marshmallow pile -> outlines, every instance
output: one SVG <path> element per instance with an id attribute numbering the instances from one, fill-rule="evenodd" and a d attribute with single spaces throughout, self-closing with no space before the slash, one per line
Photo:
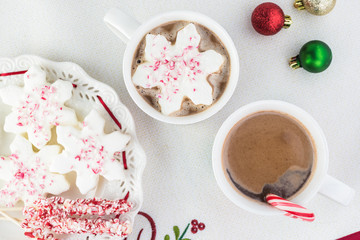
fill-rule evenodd
<path id="1" fill-rule="evenodd" d="M 24 74 L 24 87 L 12 85 L 0 89 L 0 97 L 3 102 L 11 107 L 11 113 L 5 118 L 4 131 L 17 134 L 10 147 L 11 152 L 10 156 L 0 156 L 0 178 L 4 183 L 0 190 L 0 206 L 11 207 L 21 200 L 26 205 L 49 194 L 57 195 L 70 189 L 65 174 L 72 171 L 77 172 L 76 185 L 82 194 L 86 194 L 97 186 L 100 175 L 110 181 L 124 179 L 123 165 L 113 157 L 115 153 L 124 151 L 131 137 L 118 131 L 108 134 L 104 133 L 105 120 L 96 110 L 92 110 L 82 122 L 78 121 L 75 111 L 65 105 L 72 97 L 73 86 L 70 82 L 58 79 L 52 84 L 46 81 L 46 73 L 38 66 L 33 66 Z M 56 144 L 50 145 L 49 141 L 54 139 Z M 53 128 L 55 128 L 56 136 L 52 136 Z"/>

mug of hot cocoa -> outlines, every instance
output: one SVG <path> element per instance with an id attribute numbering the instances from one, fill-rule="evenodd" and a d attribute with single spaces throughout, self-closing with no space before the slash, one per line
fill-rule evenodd
<path id="1" fill-rule="evenodd" d="M 350 187 L 328 174 L 329 152 L 325 135 L 317 122 L 308 113 L 296 106 L 287 102 L 272 100 L 263 100 L 245 105 L 228 117 L 219 130 L 214 141 L 212 156 L 213 169 L 217 183 L 225 195 L 238 206 L 251 212 L 263 215 L 284 214 L 267 203 L 266 196 L 270 194 L 274 194 L 298 204 L 303 205 L 308 203 L 318 192 L 344 205 L 348 205 L 354 197 L 355 191 Z"/>
<path id="2" fill-rule="evenodd" d="M 150 116 L 164 122 L 176 124 L 188 124 L 198 122 L 208 118 L 217 112 L 225 105 L 232 95 L 237 84 L 239 73 L 239 61 L 237 52 L 233 42 L 225 29 L 212 19 L 202 14 L 188 11 L 181 11 L 169 12 L 156 16 L 142 24 L 118 9 L 111 9 L 105 16 L 104 21 L 113 32 L 127 44 L 123 61 L 123 75 L 128 92 L 137 105 Z"/>

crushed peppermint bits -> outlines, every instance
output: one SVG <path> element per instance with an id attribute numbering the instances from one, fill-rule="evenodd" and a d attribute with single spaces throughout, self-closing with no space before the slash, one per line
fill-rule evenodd
<path id="1" fill-rule="evenodd" d="M 103 145 L 97 143 L 96 139 L 92 136 L 88 136 L 87 138 L 81 138 L 79 142 L 80 146 L 81 144 L 81 149 L 78 155 L 74 156 L 77 161 L 85 161 L 86 163 L 86 168 L 91 170 L 94 174 L 98 174 L 102 172 L 103 164 L 104 166 L 104 161 L 106 161 L 108 154 Z M 71 137 L 71 135 L 68 136 Z M 114 161 L 114 159 L 111 160 Z"/>

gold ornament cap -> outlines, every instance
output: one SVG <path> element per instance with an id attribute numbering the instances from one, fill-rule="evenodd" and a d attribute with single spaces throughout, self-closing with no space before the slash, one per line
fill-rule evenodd
<path id="1" fill-rule="evenodd" d="M 335 6 L 336 2 L 336 0 L 295 0 L 294 5 L 294 7 L 298 9 L 299 10 L 303 10 L 305 9 L 310 13 L 314 15 L 318 15 L 319 16 L 328 14 Z"/>
<path id="2" fill-rule="evenodd" d="M 290 58 L 289 62 L 289 66 L 293 69 L 297 69 L 301 67 L 301 65 L 299 61 L 298 56 L 297 56 Z"/>
<path id="3" fill-rule="evenodd" d="M 293 22 L 292 21 L 291 17 L 289 15 L 285 15 L 284 17 L 285 19 L 283 27 L 285 29 L 289 28 Z"/>
<path id="4" fill-rule="evenodd" d="M 305 8 L 302 0 L 295 0 L 294 5 L 295 8 L 299 10 L 304 10 Z"/>

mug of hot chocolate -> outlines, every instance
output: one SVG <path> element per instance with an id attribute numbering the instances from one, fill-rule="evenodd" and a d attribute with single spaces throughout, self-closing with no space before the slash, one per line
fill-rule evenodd
<path id="1" fill-rule="evenodd" d="M 216 136 L 213 147 L 212 158 L 213 169 L 217 183 L 226 196 L 236 204 L 246 210 L 263 215 L 281 214 L 282 212 L 268 205 L 265 197 L 270 194 L 274 194 L 300 205 L 307 204 L 318 192 L 344 205 L 348 205 L 354 196 L 354 190 L 335 178 L 327 174 L 328 169 L 329 155 L 326 139 L 319 125 L 308 113 L 296 106 L 282 101 L 267 100 L 252 103 L 244 106 L 237 110 L 223 123 Z"/>
<path id="2" fill-rule="evenodd" d="M 123 73 L 125 84 L 130 95 L 137 105 L 150 116 L 164 122 L 176 124 L 188 124 L 198 122 L 208 118 L 217 112 L 225 105 L 232 95 L 237 84 L 239 73 L 239 61 L 237 52 L 233 42 L 225 29 L 212 19 L 202 14 L 188 11 L 178 11 L 165 13 L 154 17 L 142 24 L 118 9 L 111 9 L 105 16 L 104 21 L 111 30 L 127 44 L 123 61 Z"/>

